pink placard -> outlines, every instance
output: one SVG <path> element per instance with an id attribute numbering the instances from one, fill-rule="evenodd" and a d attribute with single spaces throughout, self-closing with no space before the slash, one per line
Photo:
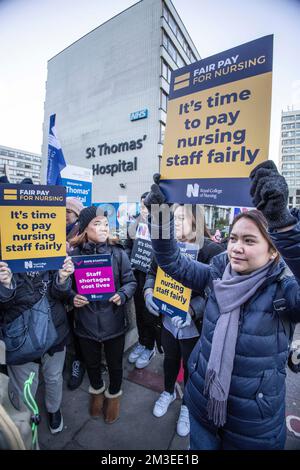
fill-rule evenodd
<path id="1" fill-rule="evenodd" d="M 76 282 L 77 290 L 78 294 L 86 296 L 93 294 L 100 294 L 111 293 L 115 292 L 114 280 L 112 266 L 106 267 L 92 267 L 80 269 L 76 269 L 74 273 Z"/>

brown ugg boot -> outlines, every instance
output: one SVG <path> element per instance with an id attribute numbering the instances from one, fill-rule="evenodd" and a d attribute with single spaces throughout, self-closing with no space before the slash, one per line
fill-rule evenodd
<path id="1" fill-rule="evenodd" d="M 120 411 L 120 398 L 122 394 L 122 393 L 121 389 L 117 394 L 112 395 L 106 390 L 104 394 L 105 398 L 104 399 L 103 411 L 104 417 L 106 423 L 111 424 L 115 422 L 119 417 Z"/>
<path id="2" fill-rule="evenodd" d="M 90 406 L 89 410 L 91 418 L 92 417 L 98 417 L 101 415 L 103 407 L 104 398 L 105 384 L 104 384 L 102 388 L 98 390 L 94 389 L 93 387 L 89 386 L 90 400 Z"/>

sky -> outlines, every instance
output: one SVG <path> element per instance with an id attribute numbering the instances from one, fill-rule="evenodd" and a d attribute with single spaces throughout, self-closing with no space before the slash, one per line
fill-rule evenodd
<path id="1" fill-rule="evenodd" d="M 45 85 L 47 78 L 47 60 L 87 33 L 123 10 L 137 2 L 126 0 L 114 0 L 110 2 L 106 0 L 0 0 L 0 144 L 40 154 L 42 143 L 42 131 L 45 95 Z M 279 151 L 280 125 L 281 111 L 293 107 L 300 110 L 300 0 L 253 0 L 249 2 L 237 0 L 172 0 L 202 58 L 218 53 L 254 39 L 270 34 L 274 34 L 273 84 L 270 144 L 270 158 L 277 162 Z"/>

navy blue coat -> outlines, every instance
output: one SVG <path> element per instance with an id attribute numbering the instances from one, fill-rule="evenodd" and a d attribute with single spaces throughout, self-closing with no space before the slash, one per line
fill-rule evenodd
<path id="1" fill-rule="evenodd" d="M 238 449 L 281 449 L 285 438 L 285 369 L 288 353 L 288 339 L 281 319 L 274 309 L 273 304 L 280 283 L 287 307 L 285 315 L 288 320 L 295 322 L 300 321 L 300 289 L 294 277 L 281 277 L 286 265 L 281 261 L 273 265 L 270 275 L 249 301 L 241 309 L 235 358 L 228 400 L 226 425 L 219 431 L 224 441 Z M 204 315 L 202 334 L 189 359 L 189 380 L 185 388 L 185 401 L 191 415 L 209 429 L 216 431 L 213 424 L 207 417 L 207 400 L 203 392 L 205 375 L 210 354 L 214 330 L 220 314 L 213 288 L 212 280 L 221 279 L 228 261 L 227 252 L 214 257 L 210 266 L 187 259 L 181 255 L 175 241 L 166 240 L 152 240 L 155 256 L 161 268 L 173 278 L 195 291 L 208 285 L 210 291 Z"/>
<path id="2" fill-rule="evenodd" d="M 300 284 L 300 222 L 298 222 L 291 230 L 284 232 L 274 232 L 270 233 L 272 239 L 276 247 L 293 273 L 296 277 Z M 291 212 L 300 221 L 300 211 L 294 208 Z"/>

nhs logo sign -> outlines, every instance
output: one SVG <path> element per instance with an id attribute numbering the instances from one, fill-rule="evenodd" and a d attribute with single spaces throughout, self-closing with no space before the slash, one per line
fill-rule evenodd
<path id="1" fill-rule="evenodd" d="M 130 120 L 133 121 L 143 119 L 148 117 L 148 109 L 142 109 L 144 110 L 137 111 L 130 114 Z"/>

